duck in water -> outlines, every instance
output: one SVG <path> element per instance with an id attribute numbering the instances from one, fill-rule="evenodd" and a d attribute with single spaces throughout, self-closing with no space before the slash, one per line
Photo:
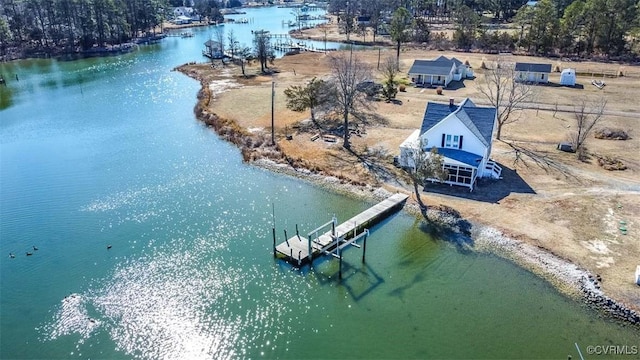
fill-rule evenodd
<path id="1" fill-rule="evenodd" d="M 38 247 L 37 248 L 34 244 L 33 246 L 33 250 L 35 251 L 39 250 Z"/>
<path id="2" fill-rule="evenodd" d="M 26 252 L 26 256 L 30 256 L 34 254 L 31 252 Z"/>
<path id="3" fill-rule="evenodd" d="M 11 259 L 15 258 L 15 255 L 13 253 L 11 253 L 9 254 L 10 258 L 13 258 Z"/>

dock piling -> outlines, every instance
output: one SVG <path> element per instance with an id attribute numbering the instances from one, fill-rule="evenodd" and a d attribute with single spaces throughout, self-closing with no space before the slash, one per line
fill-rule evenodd
<path id="1" fill-rule="evenodd" d="M 272 228 L 273 242 L 273 249 L 274 257 L 277 256 L 276 241 L 276 232 L 275 227 Z"/>
<path id="2" fill-rule="evenodd" d="M 368 235 L 365 235 L 363 240 L 363 244 L 362 259 L 362 263 L 365 263 L 366 244 Z"/>
<path id="3" fill-rule="evenodd" d="M 284 229 L 284 235 L 287 246 L 289 246 L 290 248 L 290 245 L 288 239 L 286 229 Z"/>
<path id="4" fill-rule="evenodd" d="M 335 229 L 336 225 L 335 216 L 332 221 L 332 236 L 334 236 L 335 238 L 336 233 Z"/>

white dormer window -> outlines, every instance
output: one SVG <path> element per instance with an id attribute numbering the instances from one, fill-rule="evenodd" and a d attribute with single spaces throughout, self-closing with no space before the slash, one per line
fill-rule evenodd
<path id="1" fill-rule="evenodd" d="M 441 147 L 448 148 L 462 149 L 462 135 L 443 134 L 443 137 Z"/>
<path id="2" fill-rule="evenodd" d="M 445 147 L 450 148 L 459 148 L 459 136 L 457 135 L 453 135 L 447 134 L 446 137 L 445 143 Z"/>

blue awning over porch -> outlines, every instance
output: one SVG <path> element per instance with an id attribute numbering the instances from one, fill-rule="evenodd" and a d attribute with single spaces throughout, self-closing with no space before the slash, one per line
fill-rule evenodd
<path id="1" fill-rule="evenodd" d="M 465 151 L 457 149 L 447 148 L 437 148 L 438 153 L 445 158 L 451 159 L 469 166 L 474 168 L 478 168 L 482 161 L 482 156 Z"/>

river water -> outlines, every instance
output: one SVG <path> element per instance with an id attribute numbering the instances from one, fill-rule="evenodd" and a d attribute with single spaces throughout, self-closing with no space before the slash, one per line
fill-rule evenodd
<path id="1" fill-rule="evenodd" d="M 138 358 L 142 359 L 329 358 L 526 358 L 579 358 L 574 343 L 583 347 L 600 344 L 638 345 L 638 333 L 602 319 L 581 305 L 558 294 L 548 283 L 498 257 L 459 251 L 444 239 L 430 238 L 415 219 L 399 213 L 375 228 L 367 244 L 367 262 L 362 265 L 360 249 L 346 251 L 343 282 L 337 282 L 338 261 L 328 259 L 300 272 L 273 258 L 271 250 L 272 203 L 279 232 L 286 227 L 291 233 L 297 224 L 306 231 L 328 220 L 334 212 L 341 221 L 372 205 L 320 190 L 304 182 L 271 173 L 242 163 L 239 152 L 197 121 L 192 112 L 199 84 L 170 69 L 188 61 L 201 61 L 202 44 L 210 35 L 210 29 L 200 28 L 192 39 L 169 38 L 124 56 L 67 62 L 31 60 L 0 64 L 8 85 L 0 91 L 0 327 L 0 358 Z M 266 8 L 244 15 L 255 19 L 289 13 L 287 9 Z"/>

